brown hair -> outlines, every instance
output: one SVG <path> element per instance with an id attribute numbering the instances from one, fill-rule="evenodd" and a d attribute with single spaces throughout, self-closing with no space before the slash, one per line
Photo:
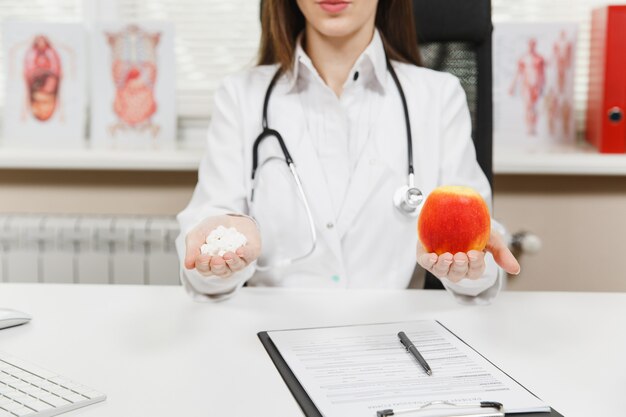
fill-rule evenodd
<path id="1" fill-rule="evenodd" d="M 296 47 L 296 39 L 305 26 L 305 19 L 295 0 L 263 0 L 261 12 L 262 33 L 258 61 L 258 65 L 264 65 L 279 64 L 283 72 L 287 72 L 292 68 Z M 375 24 L 381 35 L 387 56 L 389 59 L 421 66 L 421 64 L 413 15 L 412 0 L 379 0 L 376 13 Z"/>

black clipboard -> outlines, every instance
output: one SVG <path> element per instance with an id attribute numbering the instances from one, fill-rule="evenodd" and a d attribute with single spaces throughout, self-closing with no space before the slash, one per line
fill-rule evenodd
<path id="1" fill-rule="evenodd" d="M 257 334 L 260 340 L 277 369 L 290 391 L 302 410 L 306 417 L 323 417 L 290 368 L 274 344 L 267 331 L 262 331 Z M 565 417 L 561 414 L 552 408 L 550 413 L 522 413 L 508 414 L 512 417 Z M 459 337 L 440 323 L 441 325 L 458 338 Z M 463 340 L 459 338 L 464 344 Z"/>

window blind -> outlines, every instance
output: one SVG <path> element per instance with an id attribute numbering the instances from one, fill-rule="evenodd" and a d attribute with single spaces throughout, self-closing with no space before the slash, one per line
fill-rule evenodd
<path id="1" fill-rule="evenodd" d="M 150 20 L 169 20 L 174 22 L 176 34 L 175 48 L 177 79 L 178 110 L 181 117 L 209 117 L 213 93 L 225 75 L 250 67 L 254 64 L 260 36 L 259 1 L 255 0 L 32 0 L 1 0 L 0 5 L 0 22 L 12 18 L 53 22 L 72 22 L 83 21 L 90 27 L 99 19 L 119 19 L 125 21 Z M 619 4 L 621 1 L 590 0 L 492 0 L 493 22 L 533 22 L 560 21 L 577 22 L 579 26 L 575 94 L 579 126 L 583 127 L 587 88 L 590 17 L 592 8 L 608 4 Z M 0 103 L 4 102 L 4 71 L 0 71 Z M 0 52 L 0 63 L 3 64 L 2 52 Z"/>

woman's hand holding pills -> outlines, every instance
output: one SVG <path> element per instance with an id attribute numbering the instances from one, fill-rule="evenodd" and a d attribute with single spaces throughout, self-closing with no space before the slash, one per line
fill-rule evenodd
<path id="1" fill-rule="evenodd" d="M 233 215 L 212 216 L 204 220 L 188 233 L 186 239 L 186 254 L 184 265 L 187 269 L 195 269 L 204 276 L 217 276 L 225 278 L 242 269 L 258 258 L 261 250 L 260 234 L 254 221 L 248 217 Z M 239 244 L 244 244 L 236 248 Z"/>

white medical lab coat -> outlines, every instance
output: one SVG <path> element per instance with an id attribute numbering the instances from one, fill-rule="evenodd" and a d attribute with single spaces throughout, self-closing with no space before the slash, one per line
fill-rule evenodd
<path id="1" fill-rule="evenodd" d="M 195 299 L 207 300 L 228 297 L 244 284 L 263 286 L 334 288 L 367 288 L 396 289 L 407 288 L 416 264 L 416 218 L 401 214 L 391 202 L 396 189 L 407 182 L 407 145 L 404 114 L 399 93 L 386 67 L 384 49 L 378 32 L 355 64 L 339 98 L 324 84 L 304 51 L 298 46 L 293 71 L 279 78 L 269 103 L 269 126 L 281 133 L 295 163 L 311 207 L 318 239 L 314 253 L 306 259 L 288 266 L 262 272 L 256 270 L 256 262 L 228 278 L 203 277 L 195 270 L 181 270 L 181 280 L 186 289 Z M 186 233 L 208 216 L 237 213 L 249 215 L 253 142 L 260 133 L 263 97 L 277 66 L 259 66 L 227 78 L 216 93 L 206 150 L 200 166 L 197 186 L 189 205 L 178 216 L 181 230 L 176 246 L 183 264 Z M 490 187 L 476 160 L 471 135 L 471 123 L 464 92 L 455 76 L 393 61 L 407 99 L 413 135 L 413 152 L 416 185 L 426 196 L 439 185 L 463 185 L 475 188 L 487 202 L 491 202 Z M 260 187 L 256 190 L 253 214 L 261 231 L 262 253 L 259 262 L 297 256 L 306 252 L 310 242 L 306 217 L 290 176 L 280 163 L 272 162 L 259 172 Z M 477 280 L 464 279 L 458 283 L 443 280 L 448 291 L 463 301 L 479 303 L 488 301 L 498 293 L 503 275 L 488 253 L 485 275 Z M 266 139 L 260 148 L 261 161 L 282 155 L 275 139 Z"/>

